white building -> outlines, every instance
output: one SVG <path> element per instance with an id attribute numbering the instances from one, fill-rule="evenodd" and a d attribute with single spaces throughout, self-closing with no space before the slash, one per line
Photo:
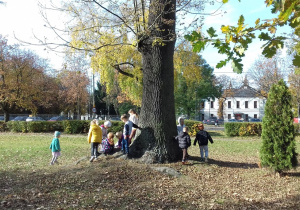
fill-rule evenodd
<path id="1" fill-rule="evenodd" d="M 262 120 L 264 114 L 264 110 L 266 102 L 266 98 L 259 96 L 259 93 L 255 89 L 250 87 L 246 79 L 244 83 L 240 88 L 236 89 L 231 88 L 224 91 L 223 98 L 224 101 L 223 106 L 223 118 L 226 122 L 230 119 L 242 120 L 247 121 L 252 118 L 254 118 Z M 214 101 L 210 100 L 206 100 L 204 101 L 200 110 L 201 116 L 200 120 L 204 120 L 210 117 L 215 117 L 219 118 L 218 115 L 219 103 L 219 99 L 215 99 Z"/>

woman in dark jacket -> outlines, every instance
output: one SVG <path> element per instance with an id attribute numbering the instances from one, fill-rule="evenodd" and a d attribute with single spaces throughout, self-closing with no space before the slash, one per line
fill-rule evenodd
<path id="1" fill-rule="evenodd" d="M 188 129 L 189 128 L 185 127 L 183 128 L 183 132 L 179 133 L 179 135 L 175 137 L 175 140 L 178 141 L 179 146 L 182 150 L 183 154 L 182 160 L 182 164 L 185 164 L 185 162 L 187 159 L 187 150 L 190 145 L 191 147 L 191 142 L 190 137 L 188 133 Z"/>

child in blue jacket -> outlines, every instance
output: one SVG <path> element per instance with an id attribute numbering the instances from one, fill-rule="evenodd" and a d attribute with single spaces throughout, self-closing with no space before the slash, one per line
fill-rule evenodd
<path id="1" fill-rule="evenodd" d="M 61 152 L 59 139 L 60 137 L 60 133 L 59 131 L 55 131 L 54 136 L 54 137 L 50 146 L 50 148 L 52 151 L 52 159 L 50 163 L 50 165 L 52 165 L 56 162 L 58 164 L 57 160 L 60 155 L 61 155 L 60 150 Z"/>

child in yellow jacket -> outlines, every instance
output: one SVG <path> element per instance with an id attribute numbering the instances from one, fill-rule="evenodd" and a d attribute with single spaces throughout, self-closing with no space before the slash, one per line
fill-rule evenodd
<path id="1" fill-rule="evenodd" d="M 90 162 L 91 162 L 98 157 L 100 153 L 98 151 L 98 147 L 100 143 L 101 145 L 102 139 L 102 132 L 101 128 L 97 125 L 97 120 L 95 119 L 91 121 L 90 127 L 88 135 L 88 142 L 91 143 L 91 157 Z"/>

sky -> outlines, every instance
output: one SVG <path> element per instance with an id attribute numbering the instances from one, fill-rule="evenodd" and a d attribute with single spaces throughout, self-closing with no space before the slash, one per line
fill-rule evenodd
<path id="1" fill-rule="evenodd" d="M 38 5 L 38 1 L 44 4 L 46 1 L 49 5 L 49 0 L 3 0 L 7 5 L 0 5 L 0 34 L 7 37 L 9 44 L 14 44 L 19 42 L 14 37 L 28 42 L 37 43 L 37 39 L 33 38 L 36 36 L 42 39 L 46 36 L 50 41 L 59 42 L 59 39 L 55 37 L 52 31 L 44 27 L 45 23 L 41 17 Z M 220 29 L 221 25 L 236 25 L 240 15 L 244 15 L 245 21 L 249 26 L 253 25 L 256 19 L 259 18 L 262 20 L 274 17 L 271 13 L 270 8 L 266 8 L 263 0 L 241 0 L 241 3 L 237 0 L 229 0 L 229 3 L 224 5 L 217 13 L 220 15 L 209 15 L 205 16 L 204 25 L 203 29 L 213 27 L 216 29 Z M 49 60 L 53 68 L 58 69 L 62 68 L 63 58 L 63 54 L 52 52 L 41 46 L 25 46 L 35 52 L 40 56 Z M 262 42 L 258 41 L 253 42 L 248 50 L 244 59 L 243 58 L 244 70 L 245 73 L 249 69 L 255 60 L 261 56 L 261 51 Z M 218 62 L 224 59 L 224 56 L 218 54 L 216 50 L 211 47 L 207 47 L 201 54 L 210 66 L 215 67 Z M 225 74 L 232 77 L 238 76 L 232 72 L 230 65 L 228 65 L 220 69 L 215 69 L 214 73 L 217 75 Z M 64 26 L 63 17 L 47 12 L 51 22 L 58 26 Z M 207 6 L 205 10 L 206 13 L 213 13 L 218 7 L 217 3 L 215 5 Z M 220 0 L 215 0 L 215 2 L 222 2 Z"/>

